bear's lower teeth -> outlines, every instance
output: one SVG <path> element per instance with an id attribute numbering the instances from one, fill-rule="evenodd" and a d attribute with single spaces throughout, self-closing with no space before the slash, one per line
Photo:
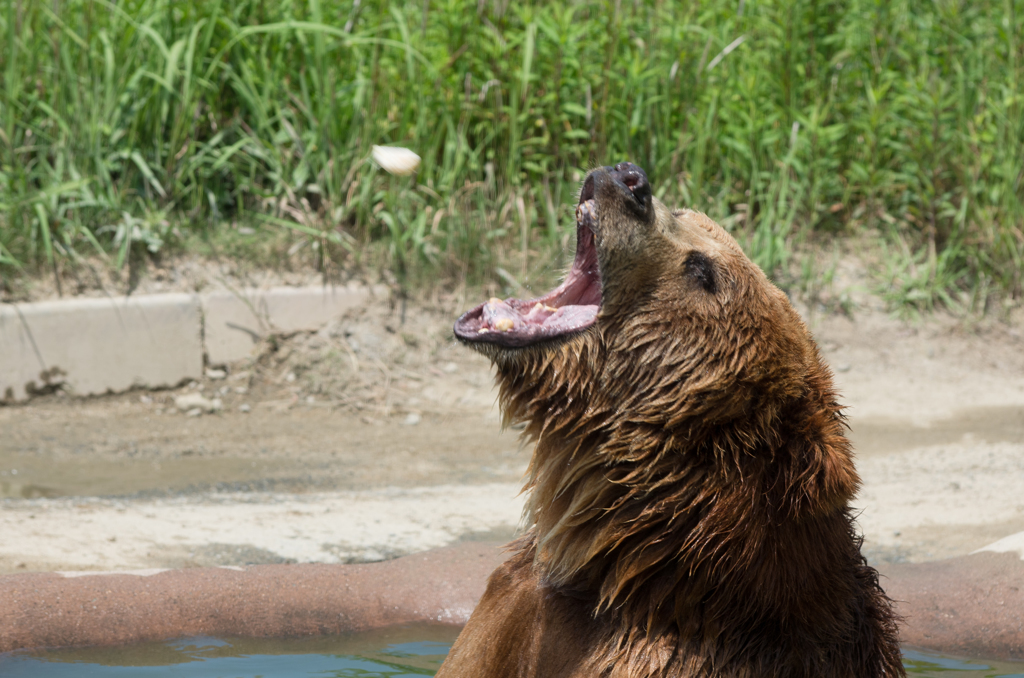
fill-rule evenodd
<path id="1" fill-rule="evenodd" d="M 457 321 L 455 329 L 457 336 L 467 341 L 475 341 L 509 347 L 526 346 L 546 340 L 582 331 L 594 323 L 601 300 L 601 283 L 594 240 L 597 227 L 597 201 L 590 198 L 577 206 L 577 251 L 572 266 L 560 286 L 538 299 L 529 300 L 490 298 L 474 310 L 466 313 Z"/>

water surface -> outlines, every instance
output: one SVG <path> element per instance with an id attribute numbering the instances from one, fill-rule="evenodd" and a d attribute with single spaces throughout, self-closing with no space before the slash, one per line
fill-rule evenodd
<path id="1" fill-rule="evenodd" d="M 223 639 L 200 637 L 167 642 L 156 642 L 109 648 L 66 649 L 0 654 L 0 674 L 5 678 L 392 678 L 435 675 L 460 629 L 455 627 L 428 625 L 411 625 L 340 637 L 324 637 L 301 639 Z M 952 657 L 921 650 L 904 649 L 904 662 L 910 676 L 928 678 L 1024 678 L 1024 663 L 974 660 Z"/>
<path id="2" fill-rule="evenodd" d="M 435 675 L 460 629 L 452 626 L 415 625 L 386 629 L 347 636 L 298 639 L 222 639 L 206 637 L 191 638 L 168 642 L 150 642 L 118 647 L 51 650 L 0 654 L 0 676 L 7 678 L 389 678 Z"/>

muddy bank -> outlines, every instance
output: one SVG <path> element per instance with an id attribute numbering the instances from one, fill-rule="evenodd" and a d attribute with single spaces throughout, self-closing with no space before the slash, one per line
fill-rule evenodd
<path id="1" fill-rule="evenodd" d="M 260 407 L 248 414 L 233 411 L 198 417 L 166 412 L 156 414 L 154 405 L 139 404 L 136 398 L 0 409 L 0 425 L 6 432 L 0 444 L 0 497 L 18 499 L 98 496 L 143 499 L 217 492 L 303 492 L 518 481 L 528 460 L 530 451 L 521 448 L 515 431 L 502 432 L 488 392 L 481 390 L 479 412 L 424 413 L 415 424 L 406 423 L 408 415 L 374 421 L 306 403 L 281 410 Z"/>
<path id="2" fill-rule="evenodd" d="M 210 371 L 205 378 L 169 391 L 139 392 L 82 400 L 54 395 L 0 410 L 0 517 L 6 539 L 0 554 L 0 572 L 125 569 L 291 562 L 344 562 L 376 560 L 480 535 L 508 535 L 519 521 L 522 500 L 516 497 L 531 450 L 520 447 L 515 430 L 501 433 L 487 361 L 453 343 L 449 326 L 459 299 L 440 304 L 402 307 L 376 300 L 317 331 L 271 336 L 249 360 Z M 1024 527 L 1024 324 L 1019 317 L 972 327 L 940 316 L 915 325 L 867 308 L 851 318 L 804 311 L 835 374 L 848 414 L 864 487 L 857 501 L 867 554 L 875 563 L 918 562 L 965 554 Z M 219 408 L 180 407 L 195 395 L 219 403 Z"/>

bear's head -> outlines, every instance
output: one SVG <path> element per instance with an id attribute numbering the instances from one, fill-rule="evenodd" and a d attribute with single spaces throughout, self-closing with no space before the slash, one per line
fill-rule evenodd
<path id="1" fill-rule="evenodd" d="M 610 605 L 672 562 L 684 562 L 690 573 L 738 571 L 760 558 L 771 558 L 780 533 L 774 528 L 843 511 L 858 486 L 830 376 L 803 322 L 786 297 L 745 254 L 727 232 L 700 212 L 670 210 L 654 196 L 646 172 L 629 162 L 593 170 L 584 181 L 577 210 L 577 250 L 568 275 L 556 289 L 533 300 L 491 299 L 460 316 L 453 329 L 460 340 L 489 356 L 496 365 L 505 420 L 525 422 L 527 436 L 537 441 L 530 472 L 529 517 L 538 534 L 538 555 L 553 582 L 601 589 L 601 599 Z"/>
<path id="2" fill-rule="evenodd" d="M 629 162 L 593 170 L 584 181 L 577 210 L 577 251 L 564 282 L 546 295 L 530 300 L 492 298 L 461 316 L 453 327 L 457 338 L 492 358 L 497 367 L 507 417 L 545 427 L 577 425 L 579 420 L 560 421 L 575 402 L 589 419 L 600 413 L 673 430 L 683 427 L 695 435 L 741 417 L 750 436 L 749 418 L 773 417 L 772 410 L 805 396 L 816 380 L 830 380 L 805 327 L 784 294 L 748 259 L 732 236 L 705 215 L 691 210 L 672 211 L 652 195 L 646 172 Z"/>

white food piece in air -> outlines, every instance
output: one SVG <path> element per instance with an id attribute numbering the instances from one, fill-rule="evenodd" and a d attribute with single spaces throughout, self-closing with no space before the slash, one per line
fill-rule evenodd
<path id="1" fill-rule="evenodd" d="M 421 159 L 417 154 L 407 148 L 375 145 L 371 148 L 373 160 L 382 168 L 390 174 L 402 176 L 410 175 L 418 169 Z"/>

